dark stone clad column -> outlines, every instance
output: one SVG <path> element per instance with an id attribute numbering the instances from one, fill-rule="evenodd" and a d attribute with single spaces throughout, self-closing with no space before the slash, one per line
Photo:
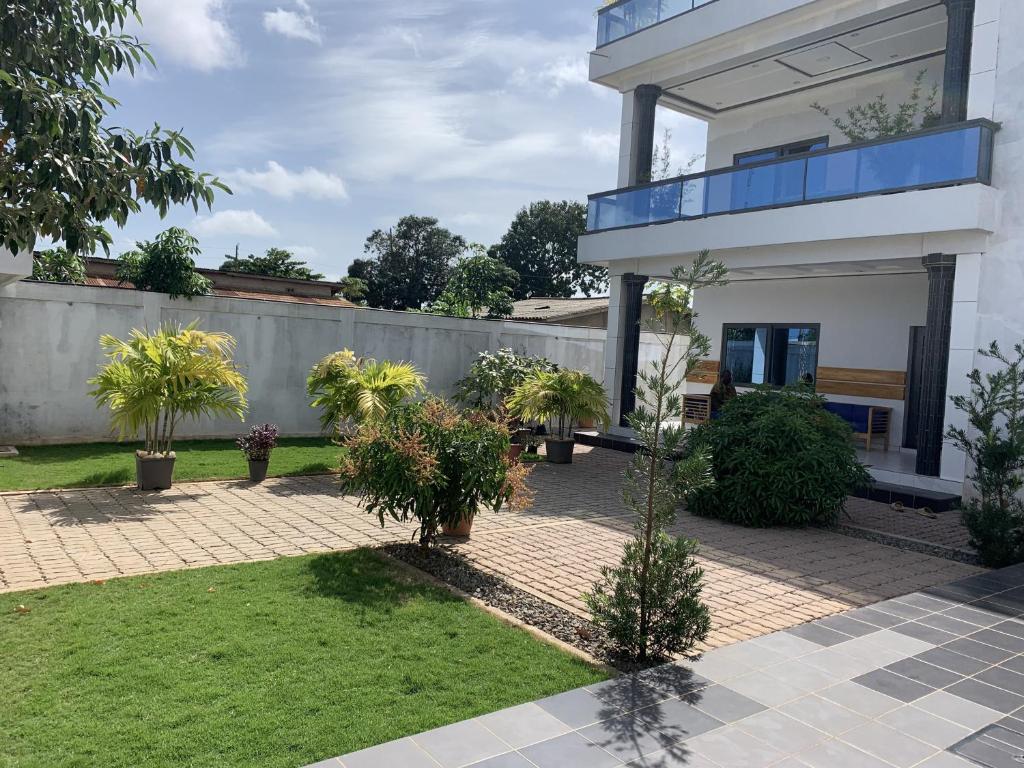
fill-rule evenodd
<path id="1" fill-rule="evenodd" d="M 942 124 L 948 124 L 961 122 L 967 119 L 967 113 L 975 5 L 975 0 L 945 0 L 948 18 L 946 55 L 942 107 Z"/>
<path id="2" fill-rule="evenodd" d="M 657 85 L 639 85 L 634 92 L 634 128 L 632 144 L 633 165 L 630 171 L 630 186 L 651 181 L 655 136 L 656 107 L 663 90 Z"/>
<path id="3" fill-rule="evenodd" d="M 620 426 L 629 427 L 627 416 L 633 413 L 636 407 L 636 390 L 644 289 L 649 277 L 628 273 L 622 276 L 623 286 L 622 295 L 624 323 L 624 332 L 622 365 L 621 413 Z"/>
<path id="4" fill-rule="evenodd" d="M 956 255 L 933 254 L 923 258 L 923 264 L 927 270 L 929 285 L 927 316 L 924 343 L 924 364 L 921 376 L 921 392 L 916 471 L 918 475 L 939 477 L 941 468 L 941 458 L 945 428 L 946 394 L 956 262 Z"/>

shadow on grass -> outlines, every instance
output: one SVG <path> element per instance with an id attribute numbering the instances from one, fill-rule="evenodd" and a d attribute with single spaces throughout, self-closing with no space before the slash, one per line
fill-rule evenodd
<path id="1" fill-rule="evenodd" d="M 130 468 L 123 468 L 113 470 L 96 472 L 86 475 L 70 482 L 69 487 L 93 487 L 116 486 L 128 485 L 135 481 L 135 476 L 134 469 Z"/>
<path id="2" fill-rule="evenodd" d="M 336 599 L 363 609 L 373 609 L 375 613 L 388 613 L 416 597 L 425 596 L 433 602 L 458 602 L 459 598 L 429 585 L 403 576 L 372 550 L 362 549 L 348 552 L 320 555 L 311 559 L 308 567 L 313 580 L 309 588 L 311 594 L 320 597 Z"/>

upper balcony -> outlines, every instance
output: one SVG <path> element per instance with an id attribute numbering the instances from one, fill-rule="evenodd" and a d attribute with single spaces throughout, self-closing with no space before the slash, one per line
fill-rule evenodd
<path id="1" fill-rule="evenodd" d="M 620 0 L 599 10 L 598 20 L 597 48 L 601 47 L 647 28 L 694 10 L 717 0 Z"/>

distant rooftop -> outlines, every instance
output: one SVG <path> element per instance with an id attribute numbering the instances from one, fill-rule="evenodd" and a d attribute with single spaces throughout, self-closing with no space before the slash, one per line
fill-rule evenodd
<path id="1" fill-rule="evenodd" d="M 515 320 L 553 323 L 559 321 L 572 319 L 608 311 L 609 297 L 579 298 L 561 298 L 535 297 L 515 302 L 511 318 Z"/>

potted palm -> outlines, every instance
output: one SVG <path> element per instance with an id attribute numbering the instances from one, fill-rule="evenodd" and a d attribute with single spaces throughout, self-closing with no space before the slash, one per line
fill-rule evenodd
<path id="1" fill-rule="evenodd" d="M 118 430 L 120 439 L 144 434 L 144 449 L 136 452 L 137 484 L 142 491 L 171 488 L 175 456 L 172 449 L 176 429 L 184 419 L 221 416 L 245 417 L 247 383 L 231 359 L 237 342 L 229 334 L 201 331 L 195 322 L 186 327 L 166 325 L 153 334 L 133 329 L 127 341 L 105 334 L 100 340 L 108 361 L 88 383 L 94 387 L 89 394 L 96 399 L 97 405 L 110 407 L 113 427 Z"/>
<path id="2" fill-rule="evenodd" d="M 557 464 L 571 464 L 575 445 L 574 434 L 576 425 L 583 419 L 589 419 L 602 424 L 606 430 L 609 423 L 608 404 L 603 386 L 590 375 L 578 370 L 560 370 L 556 371 L 538 371 L 517 387 L 508 403 L 512 413 L 525 420 L 535 420 L 550 423 L 551 429 L 545 440 L 547 461 Z"/>
<path id="3" fill-rule="evenodd" d="M 248 462 L 250 482 L 261 483 L 266 479 L 269 466 L 269 461 L 272 450 L 276 447 L 279 433 L 277 426 L 269 424 L 253 426 L 247 434 L 238 438 L 237 445 L 246 457 Z"/>

